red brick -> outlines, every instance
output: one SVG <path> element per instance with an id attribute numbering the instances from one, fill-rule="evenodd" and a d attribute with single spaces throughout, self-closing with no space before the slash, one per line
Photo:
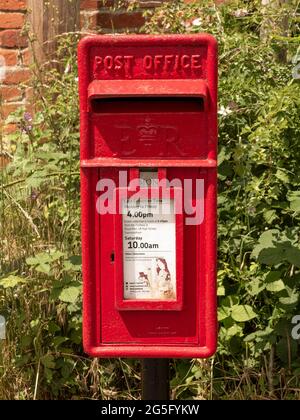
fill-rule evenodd
<path id="1" fill-rule="evenodd" d="M 145 23 L 145 19 L 143 16 L 142 12 L 138 11 L 133 12 L 129 13 L 125 11 L 123 12 L 119 12 L 115 13 L 109 12 L 107 13 L 101 12 L 96 15 L 91 16 L 90 24 L 101 28 L 112 29 L 120 29 L 141 27 Z"/>
<path id="2" fill-rule="evenodd" d="M 26 36 L 25 35 L 21 35 L 21 31 L 19 30 L 12 29 L 8 29 L 0 32 L 0 46 L 5 47 L 13 48 L 16 47 L 25 47 L 28 45 L 28 41 Z"/>
<path id="3" fill-rule="evenodd" d="M 93 9 L 94 10 L 99 8 L 103 2 L 100 0 L 81 0 L 80 5 L 80 9 L 85 10 L 89 9 Z"/>
<path id="4" fill-rule="evenodd" d="M 31 76 L 31 71 L 28 69 L 24 68 L 18 68 L 14 69 L 8 69 L 4 82 L 4 84 L 9 85 L 17 84 L 25 82 L 29 80 Z"/>
<path id="5" fill-rule="evenodd" d="M 25 0 L 0 0 L 0 10 L 26 10 L 26 5 L 27 1 Z"/>
<path id="6" fill-rule="evenodd" d="M 6 66 L 14 66 L 17 64 L 18 60 L 19 51 L 18 50 L 4 49 L 0 48 L 0 56 L 4 57 L 5 62 Z"/>
<path id="7" fill-rule="evenodd" d="M 4 156 L 0 155 L 0 170 L 6 167 L 10 161 L 9 157 L 4 155 L 2 155 Z"/>
<path id="8" fill-rule="evenodd" d="M 18 126 L 15 124 L 6 124 L 5 126 L 4 124 L 3 130 L 3 134 L 11 134 L 17 131 L 18 130 Z"/>
<path id="9" fill-rule="evenodd" d="M 112 7 L 118 5 L 119 0 L 81 0 L 80 5 L 80 9 L 83 10 L 94 10 L 98 9 L 102 7 Z M 124 5 L 125 3 L 125 1 L 123 0 Z"/>
<path id="10" fill-rule="evenodd" d="M 22 99 L 22 91 L 19 87 L 15 86 L 6 86 L 4 85 L 0 87 L 0 96 L 6 101 L 18 101 Z"/>
<path id="11" fill-rule="evenodd" d="M 24 105 L 22 102 L 16 102 L 12 103 L 7 103 L 2 106 L 2 115 L 5 120 L 9 115 L 17 110 Z"/>
<path id="12" fill-rule="evenodd" d="M 24 24 L 25 19 L 25 15 L 21 13 L 0 12 L 0 29 L 13 29 L 22 28 Z"/>
<path id="13" fill-rule="evenodd" d="M 34 89 L 32 87 L 28 87 L 27 89 L 26 87 L 25 95 L 26 101 L 31 101 L 34 97 Z"/>

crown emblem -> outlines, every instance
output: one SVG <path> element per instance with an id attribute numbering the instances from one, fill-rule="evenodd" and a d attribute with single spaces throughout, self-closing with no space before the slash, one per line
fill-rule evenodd
<path id="1" fill-rule="evenodd" d="M 152 124 L 150 118 L 146 118 L 145 123 L 144 125 L 140 126 L 137 127 L 137 129 L 139 134 L 139 138 L 138 140 L 142 142 L 149 143 L 150 146 L 151 144 L 151 143 L 157 139 L 158 131 L 158 127 Z"/>

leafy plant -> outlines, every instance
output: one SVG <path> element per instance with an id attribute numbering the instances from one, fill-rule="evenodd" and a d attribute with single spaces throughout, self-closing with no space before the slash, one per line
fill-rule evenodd
<path id="1" fill-rule="evenodd" d="M 299 295 L 300 246 L 299 241 L 299 158 L 300 84 L 293 77 L 293 60 L 299 41 L 299 2 L 293 1 L 283 7 L 262 6 L 260 1 L 231 1 L 219 6 L 212 1 L 201 1 L 187 2 L 175 1 L 172 5 L 166 4 L 151 16 L 145 27 L 147 33 L 189 33 L 208 32 L 216 36 L 219 44 L 219 267 L 218 275 L 219 317 L 219 348 L 214 365 L 212 386 L 218 397 L 234 397 L 241 392 L 240 398 L 255 398 L 259 395 L 275 398 L 290 393 L 288 383 L 293 383 L 299 396 L 299 382 L 297 378 L 299 344 L 291 338 L 291 318 L 300 312 Z M 277 385 L 282 382 L 282 371 L 286 374 L 281 390 L 276 392 Z M 246 367 L 253 369 L 250 373 L 236 375 Z M 232 377 L 225 385 L 225 377 Z M 239 391 L 235 386 L 235 381 L 239 382 Z M 219 386 L 223 377 L 225 386 Z M 283 20 L 289 24 L 282 27 Z"/>

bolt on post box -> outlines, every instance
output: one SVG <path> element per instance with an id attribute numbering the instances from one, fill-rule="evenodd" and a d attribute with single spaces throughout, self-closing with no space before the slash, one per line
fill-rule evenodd
<path id="1" fill-rule="evenodd" d="M 89 355 L 99 357 L 138 357 L 143 358 L 176 357 L 192 358 L 208 357 L 215 352 L 217 333 L 216 306 L 216 207 L 217 165 L 217 44 L 212 36 L 205 34 L 193 35 L 143 36 L 93 36 L 82 39 L 79 46 L 79 81 L 81 124 L 81 182 L 83 281 L 83 326 L 84 348 Z"/>

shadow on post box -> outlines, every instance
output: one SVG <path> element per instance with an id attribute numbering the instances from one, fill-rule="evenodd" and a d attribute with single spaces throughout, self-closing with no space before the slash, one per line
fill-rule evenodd
<path id="1" fill-rule="evenodd" d="M 200 83 L 189 80 L 189 89 L 185 89 L 185 81 L 179 82 L 161 80 L 145 81 L 134 81 L 120 82 L 112 84 L 106 81 L 94 81 L 89 88 L 89 101 L 93 124 L 93 138 L 98 140 L 93 144 L 95 157 L 104 152 L 113 157 L 146 157 L 153 158 L 162 157 L 177 158 L 198 156 L 203 159 L 207 154 L 207 144 L 205 140 L 206 118 L 205 107 L 207 91 L 205 82 Z"/>

